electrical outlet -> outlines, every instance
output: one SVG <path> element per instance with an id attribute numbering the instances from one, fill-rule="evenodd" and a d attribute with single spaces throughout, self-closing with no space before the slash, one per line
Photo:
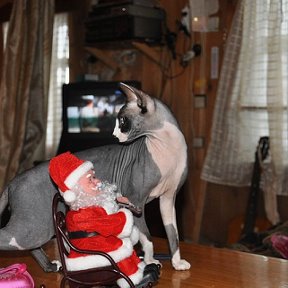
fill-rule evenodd
<path id="1" fill-rule="evenodd" d="M 198 94 L 194 96 L 194 108 L 204 108 L 206 107 L 206 103 L 207 99 L 206 95 L 202 94 Z"/>
<path id="2" fill-rule="evenodd" d="M 194 138 L 192 144 L 193 142 L 193 148 L 203 148 L 204 146 L 205 138 L 203 137 L 196 137 Z"/>

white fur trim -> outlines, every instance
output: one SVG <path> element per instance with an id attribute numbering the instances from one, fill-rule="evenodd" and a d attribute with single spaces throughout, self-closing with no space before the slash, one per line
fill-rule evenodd
<path id="1" fill-rule="evenodd" d="M 112 201 L 108 202 L 110 201 L 106 201 L 102 207 L 106 212 L 109 215 L 113 214 L 118 212 L 118 207 L 116 203 L 112 203 Z"/>
<path id="2" fill-rule="evenodd" d="M 107 259 L 102 256 L 98 255 L 86 255 L 88 256 L 83 256 L 75 258 L 70 258 L 66 257 L 66 265 L 68 270 L 71 271 L 76 271 L 80 270 L 93 268 L 106 266 L 110 265 L 110 263 Z M 118 248 L 119 249 L 106 253 L 111 256 L 116 263 L 126 258 L 131 256 L 133 252 L 133 247 L 131 242 L 130 239 L 123 239 L 122 242 L 122 246 Z"/>
<path id="3" fill-rule="evenodd" d="M 145 266 L 144 262 L 140 262 L 138 265 L 138 269 L 134 274 L 130 275 L 129 276 L 129 277 L 135 286 L 136 285 L 140 283 L 143 277 L 143 274 Z M 118 280 L 117 279 L 117 283 L 120 288 L 126 288 L 130 287 L 129 285 L 125 279 L 122 278 Z"/>
<path id="4" fill-rule="evenodd" d="M 132 243 L 133 246 L 137 244 L 139 241 L 140 233 L 138 228 L 134 225 L 133 224 L 132 231 L 130 237 L 130 239 Z"/>
<path id="5" fill-rule="evenodd" d="M 76 195 L 73 191 L 69 190 L 68 190 L 63 193 L 62 194 L 64 199 L 67 204 L 72 203 L 76 200 Z"/>
<path id="6" fill-rule="evenodd" d="M 130 235 L 132 231 L 132 229 L 134 222 L 133 216 L 131 211 L 125 208 L 120 208 L 118 212 L 124 212 L 124 213 L 126 217 L 126 222 L 122 230 L 117 236 L 117 237 L 121 238 L 121 239 L 126 237 L 130 237 Z"/>
<path id="7" fill-rule="evenodd" d="M 91 169 L 93 168 L 93 166 L 92 162 L 88 161 L 86 161 L 79 166 L 73 171 L 71 172 L 65 180 L 64 183 L 70 189 L 74 187 L 80 178 L 87 172 Z"/>

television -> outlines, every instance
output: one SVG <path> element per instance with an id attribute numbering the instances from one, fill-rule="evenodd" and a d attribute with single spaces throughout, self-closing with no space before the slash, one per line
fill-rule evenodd
<path id="1" fill-rule="evenodd" d="M 126 99 L 120 88 L 119 81 L 107 81 L 103 82 L 97 81 L 85 81 L 66 84 L 63 84 L 62 91 L 62 125 L 63 123 L 62 133 L 58 149 L 57 154 L 68 151 L 75 152 L 90 148 L 108 144 L 117 143 L 118 141 L 113 135 L 117 115 L 120 109 L 125 103 Z M 121 81 L 140 90 L 141 88 L 141 83 L 137 81 Z"/>

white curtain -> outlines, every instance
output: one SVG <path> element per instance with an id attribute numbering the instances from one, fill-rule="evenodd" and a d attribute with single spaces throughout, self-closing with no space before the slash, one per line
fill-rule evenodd
<path id="1" fill-rule="evenodd" d="M 62 130 L 62 85 L 69 82 L 69 49 L 68 26 L 68 13 L 63 13 L 61 14 L 56 14 L 54 18 L 53 40 L 52 53 L 49 93 L 48 114 L 46 138 L 46 159 L 49 159 L 55 155 L 57 151 Z"/>
<path id="2" fill-rule="evenodd" d="M 255 150 L 260 136 L 269 136 L 270 142 L 270 155 L 268 160 L 263 164 L 264 174 L 262 178 L 262 187 L 264 191 L 267 216 L 273 224 L 279 220 L 276 204 L 276 195 L 288 195 L 288 171 L 287 167 L 288 157 L 287 133 L 288 63 L 288 0 L 240 0 L 234 17 L 230 33 L 227 41 L 218 89 L 213 119 L 213 124 L 211 138 L 202 172 L 202 178 L 207 181 L 226 185 L 241 186 L 250 186 Z"/>

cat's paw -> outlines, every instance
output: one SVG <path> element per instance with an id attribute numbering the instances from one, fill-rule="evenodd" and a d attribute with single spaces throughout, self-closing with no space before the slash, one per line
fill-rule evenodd
<path id="1" fill-rule="evenodd" d="M 189 262 L 183 259 L 179 259 L 181 260 L 173 261 L 172 259 L 172 264 L 174 268 L 174 269 L 179 270 L 186 270 L 190 269 L 191 265 Z"/>

